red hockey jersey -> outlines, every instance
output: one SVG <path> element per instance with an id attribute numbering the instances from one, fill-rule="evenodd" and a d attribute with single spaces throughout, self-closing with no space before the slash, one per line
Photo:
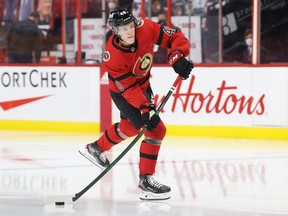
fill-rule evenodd
<path id="1" fill-rule="evenodd" d="M 108 72 L 110 90 L 122 94 L 125 99 L 134 107 L 138 108 L 142 105 L 149 105 L 144 93 L 148 86 L 150 75 L 150 70 L 153 63 L 153 45 L 156 44 L 164 48 L 170 48 L 171 51 L 180 50 L 187 56 L 189 53 L 189 42 L 188 40 L 179 29 L 172 29 L 164 26 L 164 27 L 148 19 L 139 20 L 135 30 L 135 43 L 128 47 L 124 47 L 120 46 L 115 35 L 111 36 L 107 42 L 103 56 L 103 65 Z"/>

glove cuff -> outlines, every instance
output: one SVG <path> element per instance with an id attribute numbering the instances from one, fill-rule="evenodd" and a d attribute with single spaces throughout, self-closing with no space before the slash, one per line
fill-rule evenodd
<path id="1" fill-rule="evenodd" d="M 152 111 L 155 113 L 156 112 L 156 108 L 155 104 L 152 103 L 147 105 L 145 104 L 140 106 L 140 110 L 141 114 L 146 113 L 148 113 Z"/>
<path id="2" fill-rule="evenodd" d="M 149 104 L 146 105 L 146 104 L 142 105 L 140 107 L 141 116 L 143 113 L 148 113 L 149 111 Z"/>
<path id="3" fill-rule="evenodd" d="M 184 56 L 184 53 L 180 50 L 175 50 L 171 52 L 170 53 L 167 58 L 168 58 L 168 61 L 170 65 L 172 65 L 177 61 L 183 56 Z"/>

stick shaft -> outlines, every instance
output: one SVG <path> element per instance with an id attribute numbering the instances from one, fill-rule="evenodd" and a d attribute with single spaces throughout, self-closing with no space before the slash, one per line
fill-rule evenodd
<path id="1" fill-rule="evenodd" d="M 119 160 L 123 158 L 126 153 L 134 146 L 143 135 L 146 131 L 147 129 L 144 127 L 140 132 L 134 139 L 124 150 L 109 166 L 94 179 L 91 183 L 87 185 L 84 189 L 77 193 L 75 195 L 72 199 L 74 201 L 78 200 L 82 195 L 86 192 L 96 183 L 117 163 L 118 163 Z M 181 77 L 179 75 L 171 87 L 169 91 L 166 95 L 164 99 L 159 106 L 155 114 L 158 115 L 160 115 L 159 114 L 163 108 L 174 91 L 176 87 L 179 83 L 181 81 Z"/>

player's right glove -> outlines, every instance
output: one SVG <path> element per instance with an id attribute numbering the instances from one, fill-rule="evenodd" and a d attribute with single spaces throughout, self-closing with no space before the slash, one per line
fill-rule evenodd
<path id="1" fill-rule="evenodd" d="M 143 125 L 148 129 L 146 130 L 151 130 L 157 126 L 160 121 L 160 119 L 159 115 L 155 115 L 156 109 L 155 105 L 153 104 L 148 105 L 150 106 L 145 105 L 141 105 L 140 109 Z"/>
<path id="2" fill-rule="evenodd" d="M 168 55 L 168 60 L 169 64 L 173 67 L 174 71 L 183 79 L 181 80 L 185 80 L 190 77 L 189 76 L 191 72 L 194 67 L 193 63 L 189 62 L 184 56 L 182 52 L 183 51 L 177 50 L 173 51 Z"/>

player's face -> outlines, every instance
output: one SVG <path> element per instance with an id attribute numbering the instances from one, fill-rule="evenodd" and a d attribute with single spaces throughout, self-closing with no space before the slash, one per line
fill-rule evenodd
<path id="1" fill-rule="evenodd" d="M 131 22 L 127 24 L 119 27 L 118 28 L 117 32 L 121 39 L 121 44 L 125 46 L 128 46 L 134 43 L 135 41 L 135 26 L 134 22 Z"/>

